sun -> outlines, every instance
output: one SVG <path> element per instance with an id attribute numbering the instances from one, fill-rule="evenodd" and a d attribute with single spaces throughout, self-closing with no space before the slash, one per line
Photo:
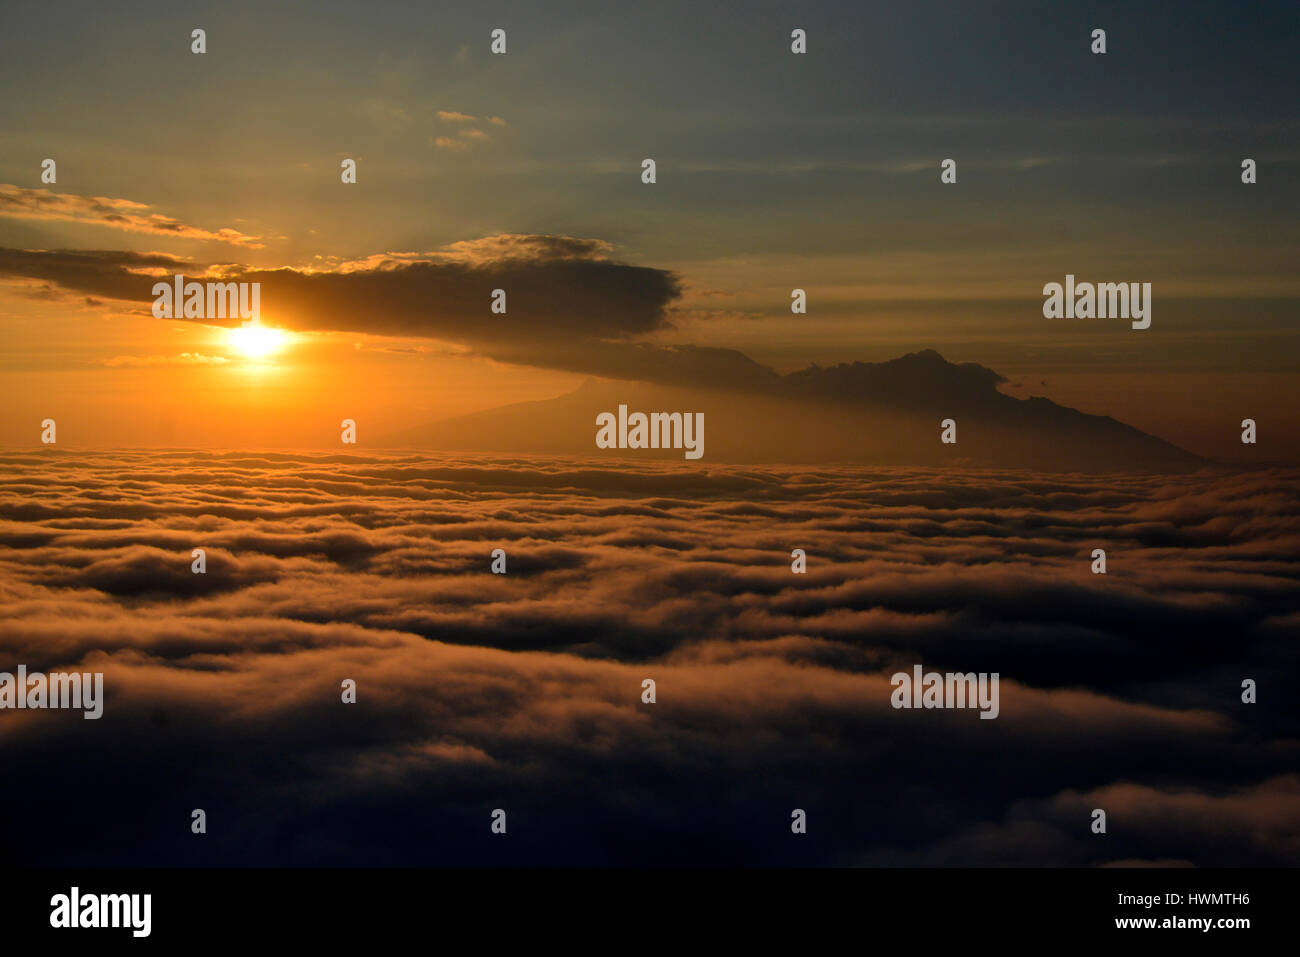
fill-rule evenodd
<path id="1" fill-rule="evenodd" d="M 265 359 L 280 351 L 285 344 L 287 337 L 283 330 L 261 325 L 255 321 L 239 327 L 228 329 L 229 343 L 245 357 L 251 359 Z"/>

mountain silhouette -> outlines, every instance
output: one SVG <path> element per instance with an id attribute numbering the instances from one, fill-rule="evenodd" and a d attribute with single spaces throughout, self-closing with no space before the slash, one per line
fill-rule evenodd
<path id="1" fill-rule="evenodd" d="M 683 460 L 681 449 L 601 449 L 596 446 L 597 415 L 625 405 L 632 412 L 704 412 L 704 457 L 698 462 L 851 463 L 894 465 L 1036 468 L 1051 471 L 1167 471 L 1204 466 L 1202 458 L 1110 417 L 1087 414 L 1040 397 L 1017 399 L 998 390 L 1005 377 L 977 363 L 951 363 L 931 349 L 879 363 L 852 362 L 828 367 L 813 366 L 785 375 L 757 374 L 742 383 L 684 385 L 589 379 L 573 392 L 549 400 L 512 404 L 387 435 L 378 444 L 395 447 Z M 942 420 L 956 422 L 956 444 L 940 442 Z"/>

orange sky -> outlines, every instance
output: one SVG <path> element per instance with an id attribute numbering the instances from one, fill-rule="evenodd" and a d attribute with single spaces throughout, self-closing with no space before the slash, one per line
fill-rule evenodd
<path id="1" fill-rule="evenodd" d="M 1207 455 L 1240 454 L 1236 422 L 1256 417 L 1268 458 L 1293 458 L 1300 447 L 1297 242 L 1294 77 L 1267 27 L 1221 41 L 1244 44 L 1256 66 L 1249 97 L 1226 62 L 1165 63 L 1159 50 L 1198 51 L 1201 38 L 1092 59 L 1063 22 L 989 25 L 957 13 L 948 57 L 918 59 L 915 23 L 845 24 L 843 11 L 821 31 L 815 56 L 793 57 L 780 41 L 789 25 L 767 10 L 727 45 L 622 11 L 596 21 L 517 14 L 521 39 L 506 57 L 491 57 L 466 11 L 391 37 L 336 19 L 299 24 L 291 55 L 272 42 L 279 13 L 255 30 L 233 11 L 212 14 L 209 53 L 189 52 L 189 25 L 168 17 L 126 23 L 86 10 L 89 32 L 70 39 L 57 19 L 28 9 L 0 44 L 0 77 L 13 94 L 0 109 L 0 253 L 63 250 L 178 256 L 194 275 L 206 269 L 337 271 L 430 257 L 499 265 L 501 237 L 568 237 L 590 245 L 575 258 L 634 266 L 650 284 L 671 276 L 676 290 L 641 289 L 624 279 L 547 288 L 592 290 L 595 305 L 546 304 L 546 317 L 513 326 L 530 343 L 513 349 L 509 332 L 476 333 L 477 318 L 433 298 L 421 305 L 382 301 L 326 317 L 330 294 L 294 299 L 268 280 L 262 319 L 297 329 L 274 356 L 247 357 L 224 330 L 149 316 L 147 269 L 115 299 L 102 284 L 22 263 L 0 270 L 2 444 L 29 446 L 52 415 L 66 444 L 330 446 L 342 417 L 358 419 L 364 437 L 512 402 L 552 397 L 619 369 L 606 362 L 560 361 L 573 338 L 736 350 L 778 372 L 937 348 L 948 360 L 980 362 L 1008 377 L 1004 390 L 1115 417 Z M 1153 327 L 1043 319 L 1041 287 L 1070 273 L 1089 280 L 1153 283 Z M 607 37 L 633 29 L 647 47 L 609 59 Z M 1115 22 L 1121 36 L 1145 38 L 1150 24 L 1137 12 Z M 1259 183 L 1240 183 L 1241 156 L 1258 158 Z M 1022 28 L 1037 39 L 1009 58 L 1004 48 Z M 794 287 L 808 291 L 808 315 L 789 313 Z M 942 185 L 938 163 L 953 155 L 959 181 Z M 643 156 L 659 162 L 655 185 L 639 181 Z M 357 183 L 340 182 L 341 160 L 357 160 Z M 42 158 L 58 160 L 57 182 L 41 182 Z M 134 109 L 107 111 L 87 87 Z M 871 58 L 851 45 L 871 36 Z"/>

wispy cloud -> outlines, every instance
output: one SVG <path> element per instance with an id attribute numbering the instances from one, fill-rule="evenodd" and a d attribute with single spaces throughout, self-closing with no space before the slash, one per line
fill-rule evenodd
<path id="1" fill-rule="evenodd" d="M 184 352 L 173 356 L 152 355 L 148 356 L 138 356 L 122 355 L 103 360 L 104 365 L 112 367 L 147 367 L 167 365 L 191 365 L 222 364 L 228 362 L 227 358 L 220 356 L 209 356 L 197 353 Z"/>
<path id="2" fill-rule="evenodd" d="M 459 127 L 454 135 L 441 135 L 430 137 L 430 142 L 435 148 L 456 152 L 464 152 L 474 144 L 482 144 L 491 142 L 492 138 L 482 127 L 492 126 L 502 129 L 508 125 L 503 118 L 496 115 L 481 117 L 457 111 L 449 111 L 439 110 L 436 114 L 439 121 L 450 126 Z"/>
<path id="3" fill-rule="evenodd" d="M 46 189 L 28 189 L 9 184 L 0 184 L 0 216 L 22 219 L 69 222 L 110 227 L 132 232 L 180 238 L 223 242 L 251 249 L 264 248 L 259 236 L 247 235 L 232 228 L 210 230 L 188 224 L 157 213 L 147 213 L 149 205 L 129 200 L 53 192 Z"/>

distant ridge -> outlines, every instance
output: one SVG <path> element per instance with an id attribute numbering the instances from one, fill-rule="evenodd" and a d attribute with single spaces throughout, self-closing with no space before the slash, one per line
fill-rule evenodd
<path id="1" fill-rule="evenodd" d="M 713 461 L 816 463 L 849 462 L 889 465 L 953 465 L 1032 468 L 1053 471 L 1180 470 L 1204 466 L 1206 461 L 1157 437 L 1108 417 L 1087 414 L 1040 397 L 1017 399 L 998 390 L 1005 377 L 977 363 L 951 363 L 934 350 L 924 350 L 879 363 L 854 362 L 827 367 L 813 366 L 785 375 L 758 375 L 741 385 L 695 387 L 589 379 L 575 391 L 553 399 L 509 405 L 383 436 L 377 444 L 393 447 L 619 457 L 683 459 L 681 450 L 601 450 L 595 446 L 596 416 L 624 404 L 631 411 L 701 412 L 705 413 L 705 455 L 695 466 Z M 957 444 L 940 443 L 941 420 L 949 417 L 957 422 Z"/>

